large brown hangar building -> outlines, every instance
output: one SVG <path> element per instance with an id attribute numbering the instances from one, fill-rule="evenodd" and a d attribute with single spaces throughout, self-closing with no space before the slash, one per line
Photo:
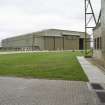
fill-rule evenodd
<path id="1" fill-rule="evenodd" d="M 40 32 L 35 32 L 28 34 L 14 37 L 10 38 L 9 38 L 2 40 L 2 47 L 7 49 L 24 50 L 83 50 L 84 48 L 84 42 L 85 34 L 84 32 L 70 31 L 66 30 L 52 29 L 47 29 L 49 30 L 38 31 Z M 89 44 L 88 46 L 90 46 Z"/>
<path id="2" fill-rule="evenodd" d="M 94 30 L 94 58 L 96 58 L 98 62 L 99 60 L 104 67 L 105 67 L 105 0 L 101 0 L 101 9 L 100 22 L 99 22 Z"/>

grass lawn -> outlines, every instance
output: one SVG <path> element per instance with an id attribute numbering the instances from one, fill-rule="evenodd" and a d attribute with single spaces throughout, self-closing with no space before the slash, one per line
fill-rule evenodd
<path id="1" fill-rule="evenodd" d="M 82 55 L 82 53 L 78 52 L 52 52 L 48 53 L 30 53 L 16 54 L 12 54 L 0 55 L 0 76 L 15 76 L 19 77 L 36 78 L 41 78 L 54 79 L 69 80 L 84 81 L 88 81 L 88 80 L 86 76 L 81 67 L 76 58 L 77 55 Z"/>

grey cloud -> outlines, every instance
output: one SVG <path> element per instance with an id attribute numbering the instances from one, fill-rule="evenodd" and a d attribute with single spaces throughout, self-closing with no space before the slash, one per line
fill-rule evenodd
<path id="1" fill-rule="evenodd" d="M 0 0 L 0 35 L 0 39 L 18 34 L 19 33 L 25 33 L 33 31 L 35 31 L 48 28 L 58 28 L 76 30 L 84 30 L 84 0 Z M 96 16 L 98 17 L 99 10 L 100 6 L 100 0 L 92 0 L 92 3 L 95 10 Z"/>

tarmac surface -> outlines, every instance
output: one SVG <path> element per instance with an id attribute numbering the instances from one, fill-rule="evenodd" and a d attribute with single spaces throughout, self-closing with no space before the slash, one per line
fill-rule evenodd
<path id="1" fill-rule="evenodd" d="M 95 103 L 94 98 L 92 93 L 89 89 L 86 82 L 67 81 L 59 80 L 52 80 L 34 79 L 28 79 L 20 78 L 4 77 L 0 77 L 0 105 L 98 105 L 96 104 Z"/>

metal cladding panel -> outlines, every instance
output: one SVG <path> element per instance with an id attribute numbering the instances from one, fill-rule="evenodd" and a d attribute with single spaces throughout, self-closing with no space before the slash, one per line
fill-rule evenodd
<path id="1" fill-rule="evenodd" d="M 20 48 L 30 46 L 32 46 L 32 35 L 27 35 L 25 36 L 19 36 L 6 39 L 2 41 L 2 43 L 3 47 L 7 47 Z"/>
<path id="2" fill-rule="evenodd" d="M 100 9 L 102 9 L 101 20 L 102 32 L 102 51 L 104 59 L 105 59 L 105 0 L 101 0 L 101 4 L 102 8 Z"/>

